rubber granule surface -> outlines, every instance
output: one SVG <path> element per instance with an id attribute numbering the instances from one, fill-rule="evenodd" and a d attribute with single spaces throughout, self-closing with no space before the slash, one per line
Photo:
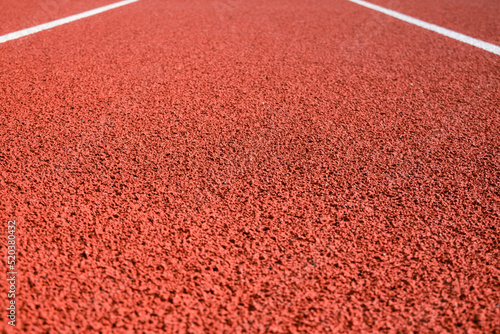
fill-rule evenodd
<path id="1" fill-rule="evenodd" d="M 401 22 L 346 1 L 145 1 L 1 45 L 0 52 L 0 214 L 2 221 L 17 220 L 18 313 L 16 331 L 28 333 L 305 333 L 336 332 L 431 333 L 500 333 L 499 238 L 500 190 L 500 72 L 498 56 Z M 0 270 L 0 296 L 7 296 L 5 269 Z M 2 310 L 2 334 L 12 332 Z M 8 236 L 2 231 L 0 241 L 3 251 Z M 6 268 L 7 256 L 1 255 L 0 266 Z M 6 310 L 7 298 L 1 297 L 0 308 Z"/>

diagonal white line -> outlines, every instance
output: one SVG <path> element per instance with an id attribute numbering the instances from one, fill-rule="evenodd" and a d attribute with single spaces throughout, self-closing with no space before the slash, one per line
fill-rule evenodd
<path id="1" fill-rule="evenodd" d="M 23 37 L 32 34 L 58 26 L 91 16 L 119 7 L 135 2 L 140 0 L 126 0 L 98 8 L 57 20 L 15 32 L 0 36 L 0 44 L 5 42 Z"/>
<path id="2" fill-rule="evenodd" d="M 440 34 L 459 41 L 482 49 L 488 51 L 497 55 L 500 55 L 500 47 L 496 45 L 479 40 L 466 35 L 420 20 L 400 13 L 362 0 L 348 0 L 360 5 L 374 10 L 406 22 L 423 28 Z"/>

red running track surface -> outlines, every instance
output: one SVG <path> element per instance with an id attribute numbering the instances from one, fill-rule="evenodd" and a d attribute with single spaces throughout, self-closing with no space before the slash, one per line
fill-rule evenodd
<path id="1" fill-rule="evenodd" d="M 90 1 L 78 0 L 2 0 L 0 3 L 0 35 L 2 35 L 48 22 L 79 13 L 116 2 L 112 0 L 94 0 Z"/>
<path id="2" fill-rule="evenodd" d="M 0 45 L 0 216 L 4 225 L 10 219 L 17 220 L 18 331 L 29 333 L 62 333 L 245 332 L 260 333 L 373 332 L 400 333 L 422 332 L 489 333 L 500 331 L 499 247 L 500 181 L 500 57 L 411 25 L 344 0 L 236 0 L 218 1 L 142 0 L 136 3 Z M 6 269 L 6 228 L 2 227 L 0 267 Z M 5 269 L 0 269 L 0 296 L 7 296 Z M 3 333 L 13 332 L 2 314 Z M 0 309 L 5 310 L 7 298 L 1 297 Z"/>
<path id="3" fill-rule="evenodd" d="M 500 17 L 500 1 L 484 0 L 440 0 L 438 1 L 426 0 L 413 1 L 409 0 L 371 0 L 371 3 L 379 5 L 384 7 L 443 27 L 493 44 L 500 45 L 500 26 L 498 18 Z"/>

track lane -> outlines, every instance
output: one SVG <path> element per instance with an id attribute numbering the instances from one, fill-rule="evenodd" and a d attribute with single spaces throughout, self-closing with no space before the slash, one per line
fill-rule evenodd
<path id="1" fill-rule="evenodd" d="M 21 223 L 20 240 L 32 263 L 23 262 L 23 305 L 19 316 L 26 331 L 122 329 L 185 331 L 211 327 L 215 330 L 324 331 L 340 328 L 356 330 L 403 328 L 452 330 L 460 326 L 475 331 L 494 330 L 498 293 L 493 278 L 498 274 L 495 223 L 498 216 L 498 111 L 499 72 L 495 56 L 342 1 L 319 1 L 313 6 L 299 2 L 180 2 L 141 1 L 137 5 L 13 42 L 0 49 L 0 75 L 1 174 L 2 216 L 16 216 Z"/>

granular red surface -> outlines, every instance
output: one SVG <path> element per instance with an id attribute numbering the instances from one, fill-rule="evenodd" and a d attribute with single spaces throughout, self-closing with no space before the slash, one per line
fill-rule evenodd
<path id="1" fill-rule="evenodd" d="M 500 1 L 484 0 L 476 0 L 472 1 L 464 0 L 441 0 L 437 1 L 427 0 L 412 1 L 376 0 L 371 0 L 370 2 L 384 7 L 443 27 L 493 44 L 500 45 L 500 26 L 498 22 L 498 18 L 500 14 Z"/>
<path id="2" fill-rule="evenodd" d="M 112 0 L 94 0 L 90 1 L 80 0 L 47 0 L 43 1 L 35 0 L 4 0 L 0 2 L 0 35 L 2 35 L 48 22 L 79 13 L 116 2 Z"/>
<path id="3" fill-rule="evenodd" d="M 128 6 L 0 45 L 0 215 L 4 226 L 9 218 L 18 221 L 18 332 L 33 333 L 267 332 L 272 333 L 358 332 L 410 333 L 415 332 L 495 333 L 500 331 L 499 247 L 500 181 L 500 57 L 341 0 L 211 1 L 143 0 Z M 6 233 L 1 232 L 0 296 L 6 296 Z M 2 310 L 2 332 L 11 333 Z M 0 310 L 6 309 L 7 298 L 1 297 Z"/>

